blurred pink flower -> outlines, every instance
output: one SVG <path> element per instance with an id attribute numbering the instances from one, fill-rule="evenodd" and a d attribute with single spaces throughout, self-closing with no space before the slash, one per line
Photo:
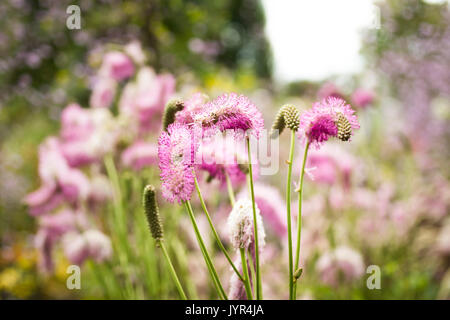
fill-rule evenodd
<path id="1" fill-rule="evenodd" d="M 90 258 L 99 263 L 109 259 L 112 255 L 112 247 L 110 239 L 106 235 L 99 231 L 94 229 L 90 229 L 82 233 L 78 233 L 74 232 L 66 234 L 63 239 L 63 247 L 65 255 L 71 263 L 78 265 L 82 265 L 86 259 Z"/>
<path id="2" fill-rule="evenodd" d="M 45 272 L 51 272 L 54 265 L 52 255 L 53 248 L 57 241 L 66 233 L 76 230 L 78 225 L 84 225 L 87 221 L 83 213 L 81 212 L 65 209 L 55 214 L 51 214 L 43 215 L 39 220 L 39 229 L 34 239 L 35 245 L 38 250 L 39 256 L 39 267 Z"/>
<path id="3" fill-rule="evenodd" d="M 158 148 L 155 144 L 142 141 L 136 141 L 130 146 L 124 150 L 121 156 L 121 160 L 124 165 L 138 171 L 145 167 L 156 165 L 158 162 Z"/>
<path id="4" fill-rule="evenodd" d="M 130 58 L 125 54 L 121 52 L 117 51 L 112 51 L 105 54 L 101 68 L 100 73 L 108 77 L 110 77 L 118 81 L 125 79 L 133 75 L 135 70 L 134 65 Z"/>
<path id="5" fill-rule="evenodd" d="M 134 119 L 139 122 L 139 127 L 141 131 L 147 131 L 151 129 L 159 130 L 161 125 L 160 117 L 166 104 L 175 91 L 175 80 L 173 76 L 169 74 L 156 75 L 152 68 L 146 67 L 142 67 L 138 73 L 135 82 L 131 82 L 126 85 L 122 93 L 119 103 L 119 108 L 121 113 Z"/>
<path id="6" fill-rule="evenodd" d="M 63 202 L 67 202 L 70 204 L 76 204 L 78 200 L 86 199 L 89 192 L 89 182 L 86 176 L 80 171 L 70 167 L 61 153 L 59 142 L 56 138 L 52 137 L 46 140 L 39 148 L 39 174 L 42 181 L 42 186 L 37 190 L 27 195 L 24 200 L 26 204 L 30 207 L 30 214 L 34 215 L 38 215 L 49 212 L 58 206 Z"/>
<path id="7" fill-rule="evenodd" d="M 95 162 L 102 159 L 104 155 L 113 150 L 121 134 L 121 128 L 118 122 L 108 109 L 83 109 L 76 105 L 70 105 L 62 112 L 61 145 L 61 151 L 71 166 L 77 167 Z"/>
<path id="8" fill-rule="evenodd" d="M 336 287 L 339 283 L 339 278 L 341 274 L 344 278 L 343 281 L 352 281 L 361 277 L 364 273 L 364 263 L 361 254 L 353 249 L 343 246 L 342 246 L 324 254 L 318 259 L 316 267 L 320 275 L 321 281 L 331 286 Z"/>
<path id="9" fill-rule="evenodd" d="M 344 99 L 342 94 L 335 84 L 331 82 L 325 82 L 318 91 L 317 93 L 317 97 L 319 100 L 323 100 L 329 97 L 332 97 Z"/>
<path id="10" fill-rule="evenodd" d="M 353 105 L 360 108 L 364 108 L 371 104 L 373 102 L 374 98 L 374 93 L 371 91 L 365 89 L 359 88 L 358 87 L 353 93 L 351 97 L 351 101 Z"/>
<path id="11" fill-rule="evenodd" d="M 100 77 L 95 80 L 92 92 L 90 98 L 90 106 L 94 108 L 106 108 L 110 107 L 114 99 L 116 91 L 117 83 L 114 79 L 107 77 Z"/>

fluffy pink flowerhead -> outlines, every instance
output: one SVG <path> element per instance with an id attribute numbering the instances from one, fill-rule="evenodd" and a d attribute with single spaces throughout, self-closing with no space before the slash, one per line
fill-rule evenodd
<path id="1" fill-rule="evenodd" d="M 301 115 L 300 124 L 301 130 L 299 130 L 300 134 L 306 138 L 312 144 L 319 148 L 322 143 L 326 141 L 331 137 L 337 137 L 342 140 L 345 141 L 349 140 L 354 131 L 359 128 L 359 124 L 353 109 L 343 100 L 339 98 L 330 97 L 320 102 L 316 102 L 310 110 L 306 111 Z"/>
<path id="2" fill-rule="evenodd" d="M 204 130 L 204 135 L 213 135 L 219 131 L 233 130 L 237 133 L 249 130 L 258 138 L 264 126 L 264 121 L 261 113 L 256 106 L 252 103 L 248 97 L 234 93 L 227 94 L 224 94 L 209 102 L 203 105 L 201 111 L 193 114 L 192 117 L 195 124 L 201 126 Z"/>
<path id="3" fill-rule="evenodd" d="M 162 194 L 170 203 L 176 200 L 180 203 L 189 200 L 194 189 L 194 175 L 193 170 L 195 154 L 197 144 L 192 130 L 186 125 L 175 123 L 168 126 L 167 132 L 163 131 L 159 137 L 158 146 L 159 167 L 161 171 L 160 175 L 162 182 Z"/>

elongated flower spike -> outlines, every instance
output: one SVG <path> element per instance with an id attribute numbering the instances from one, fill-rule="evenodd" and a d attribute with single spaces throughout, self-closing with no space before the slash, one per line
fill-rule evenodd
<path id="1" fill-rule="evenodd" d="M 178 99 L 174 99 L 169 101 L 166 105 L 166 106 L 163 117 L 163 130 L 166 131 L 169 125 L 175 122 L 175 116 L 177 112 L 182 111 L 185 107 L 184 102 Z"/>
<path id="2" fill-rule="evenodd" d="M 271 138 L 276 138 L 280 134 L 281 134 L 285 127 L 295 132 L 299 129 L 300 121 L 300 114 L 298 110 L 294 105 L 290 104 L 286 104 L 281 107 L 278 112 L 273 123 L 270 134 Z"/>
<path id="3" fill-rule="evenodd" d="M 144 188 L 143 199 L 143 204 L 145 212 L 149 226 L 152 237 L 156 240 L 157 245 L 158 247 L 163 239 L 163 229 L 161 219 L 159 214 L 159 210 L 156 199 L 156 195 L 154 186 L 148 185 Z"/>

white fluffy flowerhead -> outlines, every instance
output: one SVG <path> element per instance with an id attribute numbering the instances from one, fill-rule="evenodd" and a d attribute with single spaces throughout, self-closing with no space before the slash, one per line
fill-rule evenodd
<path id="1" fill-rule="evenodd" d="M 230 241 L 235 249 L 243 248 L 248 249 L 253 242 L 254 238 L 253 225 L 253 215 L 252 202 L 247 198 L 242 198 L 236 202 L 228 218 L 227 225 L 230 237 Z M 262 248 L 265 243 L 265 233 L 260 211 L 256 205 L 256 210 L 258 234 L 259 247 Z"/>

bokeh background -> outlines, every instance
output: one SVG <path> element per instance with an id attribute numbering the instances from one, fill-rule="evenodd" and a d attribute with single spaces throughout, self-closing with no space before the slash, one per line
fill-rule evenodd
<path id="1" fill-rule="evenodd" d="M 36 247 L 36 236 L 43 222 L 31 215 L 23 199 L 42 184 L 38 174 L 38 147 L 49 136 L 57 136 L 61 127 L 61 111 L 72 102 L 90 109 L 93 86 L 105 52 L 117 50 L 130 43 L 140 44 L 145 62 L 158 74 L 171 74 L 176 80 L 175 95 L 185 97 L 197 90 L 214 97 L 223 92 L 234 91 L 248 95 L 264 113 L 267 129 L 281 104 L 290 102 L 302 109 L 309 108 L 313 102 L 330 95 L 344 97 L 357 110 L 361 129 L 350 144 L 333 144 L 309 158 L 315 169 L 315 179 L 306 181 L 302 259 L 305 268 L 298 295 L 306 299 L 450 299 L 450 172 L 449 168 L 450 108 L 450 13 L 447 1 L 402 0 L 368 1 L 296 1 L 221 0 L 77 1 L 81 11 L 81 30 L 68 30 L 66 8 L 73 2 L 64 0 L 5 0 L 0 3 L 0 298 L 10 299 L 45 298 L 140 298 L 163 299 L 178 297 L 161 262 L 141 258 L 146 254 L 157 256 L 148 235 L 138 239 L 130 238 L 130 243 L 149 242 L 142 251 L 138 249 L 120 264 L 125 270 L 114 268 L 117 250 L 113 250 L 112 260 L 98 264 L 88 259 L 83 266 L 83 290 L 67 290 L 66 285 L 68 259 L 58 243 L 53 249 L 54 266 L 51 271 L 41 269 L 42 248 Z M 266 259 L 281 263 L 266 265 L 263 274 L 266 298 L 287 299 L 285 238 L 266 225 L 268 232 Z M 117 164 L 122 185 L 128 185 L 128 206 L 138 213 L 140 201 L 139 186 L 158 181 L 156 165 L 136 171 Z M 168 245 L 186 279 L 194 272 L 205 273 L 198 250 L 181 236 Z M 274 176 L 260 177 L 261 193 L 277 191 L 283 200 L 286 171 L 283 159 L 287 157 L 288 137 L 281 138 L 280 173 Z M 181 206 L 162 204 L 168 237 L 176 238 L 187 220 Z M 218 225 L 224 225 L 224 216 L 230 209 L 219 191 L 206 197 Z M 215 298 L 206 278 L 194 277 L 186 282 L 193 297 Z M 108 225 L 111 208 L 106 204 L 95 213 L 98 227 L 114 240 L 114 229 Z M 381 269 L 381 290 L 368 290 L 366 268 L 375 264 Z M 217 257 L 224 283 L 228 283 L 229 271 L 218 251 Z M 330 280 L 328 269 L 343 264 L 336 279 Z M 184 231 L 186 239 L 193 236 L 188 229 Z M 147 140 L 156 143 L 156 133 Z M 128 292 L 119 292 L 124 282 Z M 338 247 L 342 256 L 333 256 Z M 129 226 L 128 233 L 138 232 Z M 269 184 L 273 190 L 262 190 Z M 301 158 L 300 146 L 296 158 Z"/>

